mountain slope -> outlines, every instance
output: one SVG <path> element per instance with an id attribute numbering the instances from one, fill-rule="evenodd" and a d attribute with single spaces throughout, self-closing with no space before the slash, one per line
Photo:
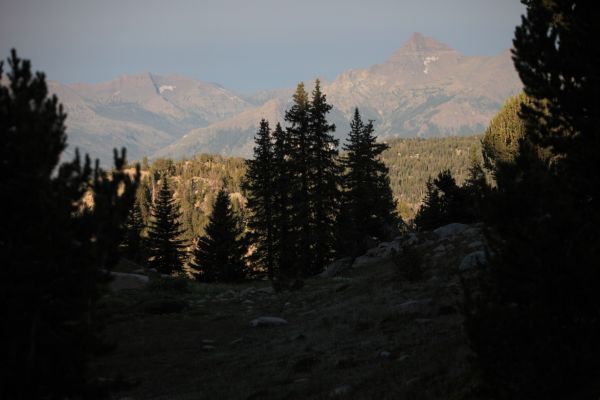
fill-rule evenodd
<path id="1" fill-rule="evenodd" d="M 399 137 L 432 137 L 461 135 L 482 132 L 506 99 L 520 90 L 521 84 L 512 63 L 509 50 L 493 57 L 467 57 L 439 42 L 416 33 L 385 62 L 366 69 L 349 70 L 341 74 L 331 83 L 322 87 L 329 101 L 334 107 L 329 120 L 337 125 L 337 138 L 344 138 L 349 129 L 348 124 L 355 107 L 359 107 L 365 119 L 375 119 L 377 133 L 380 138 Z M 252 146 L 252 139 L 261 118 L 265 117 L 273 123 L 281 122 L 291 91 L 280 90 L 269 92 L 262 92 L 249 100 L 269 99 L 266 104 L 244 111 L 243 121 L 236 116 L 209 126 L 191 131 L 183 138 L 156 154 L 175 156 L 190 155 L 192 151 L 208 151 L 249 157 Z M 275 101 L 279 109 L 265 114 L 265 105 L 272 108 Z"/>
<path id="2" fill-rule="evenodd" d="M 50 82 L 50 91 L 56 94 L 64 105 L 68 114 L 67 131 L 70 146 L 67 152 L 67 158 L 77 146 L 106 163 L 112 160 L 112 148 L 125 146 L 128 150 L 129 159 L 139 159 L 145 155 L 149 155 L 173 142 L 188 131 L 235 115 L 251 107 L 251 104 L 237 95 L 215 84 L 207 83 L 175 75 L 165 77 L 144 73 L 139 75 L 123 76 L 112 81 L 93 85 L 89 84 L 62 85 L 56 82 Z"/>
<path id="3" fill-rule="evenodd" d="M 56 82 L 50 82 L 51 91 L 57 94 L 68 112 L 67 125 L 70 145 L 67 157 L 76 146 L 105 162 L 111 161 L 113 147 L 127 146 L 130 160 L 140 159 L 145 155 L 180 157 L 200 152 L 211 152 L 226 155 L 250 156 L 253 138 L 261 118 L 266 118 L 273 124 L 281 122 L 293 92 L 292 88 L 262 91 L 246 96 L 240 96 L 217 85 L 174 75 L 165 77 L 144 73 L 122 77 L 106 83 L 62 85 Z M 415 33 L 384 62 L 365 69 L 348 70 L 342 73 L 332 82 L 322 82 L 324 92 L 334 106 L 329 120 L 337 125 L 337 138 L 343 139 L 349 130 L 348 122 L 355 107 L 359 107 L 365 119 L 374 119 L 379 138 L 398 137 L 429 137 L 459 135 L 481 132 L 506 99 L 520 90 L 521 85 L 508 51 L 493 57 L 475 57 L 465 56 L 438 41 Z"/>

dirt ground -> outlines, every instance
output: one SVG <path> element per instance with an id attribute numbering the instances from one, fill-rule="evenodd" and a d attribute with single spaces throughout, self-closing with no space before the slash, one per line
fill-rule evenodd
<path id="1" fill-rule="evenodd" d="M 300 399 L 346 398 L 353 399 L 459 399 L 469 392 L 474 380 L 467 361 L 469 353 L 459 312 L 460 288 L 457 274 L 447 271 L 426 270 L 421 281 L 411 283 L 402 279 L 394 262 L 390 259 L 355 269 L 340 277 L 309 279 L 300 291 L 274 293 L 267 282 L 250 282 L 239 285 L 216 285 L 189 283 L 186 290 L 168 285 L 153 285 L 141 290 L 122 291 L 103 299 L 101 308 L 110 318 L 106 331 L 107 336 L 118 343 L 116 350 L 96 363 L 95 374 L 110 378 L 118 374 L 140 382 L 133 389 L 113 394 L 115 399 Z M 250 321 L 262 315 L 284 318 L 288 324 L 276 326 L 252 327 Z"/>

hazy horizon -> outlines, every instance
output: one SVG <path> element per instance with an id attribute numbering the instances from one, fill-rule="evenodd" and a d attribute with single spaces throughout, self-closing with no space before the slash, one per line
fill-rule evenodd
<path id="1" fill-rule="evenodd" d="M 466 0 L 450 3 L 435 1 L 412 3 L 401 1 L 382 0 L 366 3 L 355 1 L 302 2 L 263 0 L 251 3 L 237 0 L 196 2 L 181 0 L 165 3 L 136 0 L 122 3 L 112 0 L 97 4 L 90 1 L 56 0 L 42 2 L 33 0 L 3 1 L 0 17 L 0 58 L 4 60 L 12 47 L 17 48 L 20 56 L 32 60 L 33 69 L 46 72 L 47 78 L 65 83 L 99 83 L 124 75 L 148 72 L 159 75 L 178 74 L 220 85 L 243 94 L 263 89 L 291 87 L 300 80 L 309 80 L 317 76 L 330 80 L 346 69 L 363 67 L 382 62 L 405 42 L 414 31 L 444 43 L 466 55 L 495 55 L 511 47 L 514 28 L 519 22 L 524 8 L 518 1 L 507 2 Z"/>

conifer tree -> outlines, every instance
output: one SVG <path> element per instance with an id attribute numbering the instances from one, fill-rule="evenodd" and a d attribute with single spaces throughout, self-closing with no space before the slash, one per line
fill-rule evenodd
<path id="1" fill-rule="evenodd" d="M 311 269 L 313 257 L 311 220 L 313 212 L 310 201 L 310 168 L 311 146 L 309 135 L 309 99 L 303 83 L 299 83 L 293 98 L 293 104 L 285 114 L 285 120 L 289 125 L 287 129 L 288 148 L 290 152 L 287 156 L 287 160 L 290 183 L 290 191 L 291 195 L 289 212 L 290 216 L 290 238 L 295 247 L 295 255 L 289 270 L 298 271 L 303 273 Z"/>
<path id="2" fill-rule="evenodd" d="M 151 212 L 152 216 L 148 230 L 148 235 L 146 244 L 148 255 L 148 266 L 155 269 L 162 274 L 182 273 L 185 256 L 185 243 L 180 238 L 183 232 L 179 220 L 181 216 L 177 203 L 169 187 L 167 175 L 163 175 L 161 185 L 157 195 L 156 202 L 152 205 Z"/>
<path id="3" fill-rule="evenodd" d="M 458 186 L 450 171 L 447 169 L 440 172 L 436 178 L 427 182 L 427 193 L 424 201 L 413 221 L 419 230 L 430 230 L 451 223 L 456 222 L 467 223 L 472 221 L 466 189 Z"/>
<path id="4" fill-rule="evenodd" d="M 142 236 L 142 233 L 145 227 L 143 221 L 140 207 L 138 201 L 136 200 L 129 212 L 125 224 L 125 232 L 122 244 L 123 251 L 123 255 L 127 258 L 137 263 L 141 263 L 145 262 L 145 251 L 144 240 Z"/>
<path id="5" fill-rule="evenodd" d="M 98 335 L 95 305 L 108 279 L 107 272 L 118 260 L 118 246 L 122 236 L 122 226 L 134 198 L 135 187 L 139 179 L 139 171 L 133 179 L 123 171 L 125 151 L 119 156 L 115 150 L 115 168 L 110 175 L 99 168 L 98 162 L 93 169 L 88 156 L 82 165 L 78 152 L 73 161 L 58 165 L 60 154 L 66 148 L 65 115 L 55 96 L 49 97 L 44 74 L 32 74 L 29 61 L 21 60 L 13 50 L 8 62 L 10 69 L 6 86 L 0 62 L 0 191 L 3 195 L 4 212 L 0 226 L 0 303 L 2 307 L 2 367 L 0 371 L 0 399 L 77 398 L 101 397 L 102 392 L 88 374 L 87 365 L 91 357 L 106 349 Z M 83 199 L 91 194 L 93 207 Z"/>
<path id="6" fill-rule="evenodd" d="M 443 225 L 442 208 L 440 198 L 440 192 L 431 177 L 429 177 L 426 183 L 426 193 L 423 202 L 414 219 L 414 223 L 417 229 L 422 231 L 426 230 L 430 230 Z"/>
<path id="7" fill-rule="evenodd" d="M 242 280 L 246 275 L 246 270 L 244 259 L 247 247 L 242 236 L 242 228 L 232 210 L 228 193 L 222 187 L 216 198 L 210 218 L 205 230 L 205 235 L 199 238 L 193 252 L 191 267 L 197 271 L 197 279 L 203 282 L 234 282 Z"/>
<path id="8" fill-rule="evenodd" d="M 351 250 L 351 255 L 362 254 L 366 249 L 366 238 L 374 237 L 381 241 L 391 239 L 397 232 L 397 228 L 400 221 L 396 211 L 395 203 L 390 187 L 388 169 L 380 159 L 381 153 L 389 147 L 385 144 L 376 142 L 372 120 L 365 125 L 362 120 L 358 109 L 355 109 L 354 117 L 350 124 L 351 129 L 344 149 L 347 153 L 343 163 L 345 170 L 343 178 L 344 197 L 343 212 L 345 221 L 341 234 L 346 238 L 344 246 Z"/>
<path id="9" fill-rule="evenodd" d="M 487 183 L 485 172 L 479 160 L 475 151 L 472 151 L 471 156 L 471 165 L 469 166 L 468 175 L 461 189 L 465 200 L 465 215 L 467 220 L 474 221 L 481 221 L 483 217 L 482 212 L 486 200 L 490 193 L 490 187 Z"/>
<path id="10" fill-rule="evenodd" d="M 495 255 L 490 261 L 491 274 L 481 287 L 467 293 L 467 332 L 491 392 L 498 398 L 544 399 L 551 398 L 591 399 L 599 397 L 600 345 L 599 291 L 600 283 L 600 213 L 600 175 L 597 162 L 600 145 L 598 130 L 600 119 L 600 59 L 596 41 L 590 39 L 600 34 L 594 2 L 572 0 L 562 1 L 526 1 L 527 11 L 515 33 L 513 59 L 530 103 L 521 106 L 520 115 L 524 121 L 525 131 L 512 167 L 511 179 L 498 180 L 498 188 L 488 208 L 495 211 L 485 216 L 498 234 L 489 238 Z"/>
<path id="11" fill-rule="evenodd" d="M 335 224 L 339 210 L 340 194 L 339 190 L 341 170 L 338 163 L 338 142 L 331 133 L 335 131 L 335 125 L 327 123 L 327 115 L 333 107 L 327 103 L 325 94 L 322 93 L 319 80 L 317 78 L 308 109 L 308 129 L 309 151 L 308 165 L 309 191 L 309 201 L 311 212 L 309 227 L 311 231 L 310 236 L 313 242 L 311 245 L 313 257 L 309 264 L 305 264 L 304 275 L 309 276 L 314 275 L 322 271 L 326 264 L 333 259 L 335 252 Z"/>
<path id="12" fill-rule="evenodd" d="M 283 130 L 279 122 L 273 132 L 273 187 L 274 199 L 272 217 L 274 250 L 275 256 L 274 273 L 276 280 L 276 289 L 289 284 L 294 285 L 293 281 L 298 277 L 295 261 L 295 248 L 294 241 L 295 233 L 293 229 L 292 214 L 292 182 L 293 184 L 290 156 L 292 149 L 288 130 Z"/>
<path id="13" fill-rule="evenodd" d="M 255 137 L 254 158 L 246 161 L 247 170 L 242 189 L 246 190 L 247 207 L 250 211 L 248 218 L 250 241 L 256 246 L 251 258 L 256 264 L 266 269 L 270 280 L 274 278 L 275 252 L 275 234 L 273 222 L 273 213 L 275 199 L 274 186 L 274 174 L 273 145 L 268 121 L 263 119 L 260 123 L 260 127 Z"/>

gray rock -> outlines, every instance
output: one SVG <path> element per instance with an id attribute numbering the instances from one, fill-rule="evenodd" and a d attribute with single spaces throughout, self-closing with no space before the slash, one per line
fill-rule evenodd
<path id="1" fill-rule="evenodd" d="M 351 389 L 351 386 L 347 385 L 342 385 L 335 388 L 330 392 L 329 397 L 337 397 L 344 396 L 350 393 Z"/>
<path id="2" fill-rule="evenodd" d="M 352 257 L 346 257 L 334 261 L 327 266 L 323 272 L 318 275 L 318 277 L 325 278 L 329 278 L 337 275 L 348 269 L 352 264 Z"/>
<path id="3" fill-rule="evenodd" d="M 471 242 L 466 246 L 469 248 L 482 248 L 483 246 L 483 242 L 480 240 L 475 240 Z"/>
<path id="4" fill-rule="evenodd" d="M 126 273 L 111 271 L 110 275 L 113 279 L 110 283 L 109 288 L 114 291 L 117 291 L 125 289 L 135 289 L 140 288 L 146 285 L 149 281 L 149 277 L 141 274 Z"/>
<path id="5" fill-rule="evenodd" d="M 250 326 L 253 327 L 270 326 L 274 326 L 287 325 L 288 321 L 284 319 L 279 317 L 266 316 L 262 316 L 257 318 L 250 321 Z"/>
<path id="6" fill-rule="evenodd" d="M 464 257 L 459 266 L 459 271 L 465 271 L 473 269 L 486 263 L 486 255 L 484 251 L 481 250 L 470 253 Z"/>
<path id="7" fill-rule="evenodd" d="M 395 252 L 400 252 L 400 242 L 393 241 L 391 242 L 383 242 L 378 244 L 377 247 L 372 248 L 367 251 L 366 255 L 377 258 L 382 258 L 391 256 Z"/>
<path id="8" fill-rule="evenodd" d="M 445 245 L 444 244 L 440 244 L 440 245 L 433 249 L 433 252 L 437 253 L 438 252 L 445 252 L 447 250 Z"/>
<path id="9" fill-rule="evenodd" d="M 404 237 L 404 244 L 409 246 L 417 243 L 419 239 L 417 234 L 413 232 L 411 232 Z"/>
<path id="10" fill-rule="evenodd" d="M 366 254 L 356 258 L 352 264 L 352 268 L 354 269 L 378 263 L 384 261 L 384 257 L 375 257 L 372 255 Z"/>
<path id="11" fill-rule="evenodd" d="M 385 359 L 389 359 L 391 356 L 391 352 L 387 351 L 381 351 L 378 356 L 381 358 Z"/>
<path id="12" fill-rule="evenodd" d="M 461 233 L 467 229 L 470 226 L 465 224 L 459 223 L 452 223 L 438 228 L 433 231 L 439 238 L 444 239 Z"/>

